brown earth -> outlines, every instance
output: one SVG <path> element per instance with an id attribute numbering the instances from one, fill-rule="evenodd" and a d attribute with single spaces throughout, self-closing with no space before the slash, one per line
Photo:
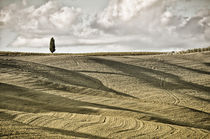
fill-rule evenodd
<path id="1" fill-rule="evenodd" d="M 0 138 L 121 138 L 206 138 L 210 138 L 210 52 L 179 55 L 132 56 L 86 56 L 54 55 L 4 56 L 0 56 Z"/>

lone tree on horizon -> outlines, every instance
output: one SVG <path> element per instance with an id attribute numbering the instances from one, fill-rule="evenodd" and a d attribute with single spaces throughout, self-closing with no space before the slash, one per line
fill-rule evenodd
<path id="1" fill-rule="evenodd" d="M 52 37 L 50 41 L 50 49 L 51 53 L 54 53 L 55 51 L 55 39 Z"/>

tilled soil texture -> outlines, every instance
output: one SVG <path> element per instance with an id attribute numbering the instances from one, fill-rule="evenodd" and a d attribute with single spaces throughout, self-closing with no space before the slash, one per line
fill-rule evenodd
<path id="1" fill-rule="evenodd" d="M 130 56 L 83 56 L 61 55 L 50 55 L 0 56 L 0 138 L 104 138 L 203 138 L 210 138 L 210 52 L 203 52 L 203 53 L 168 55 Z"/>

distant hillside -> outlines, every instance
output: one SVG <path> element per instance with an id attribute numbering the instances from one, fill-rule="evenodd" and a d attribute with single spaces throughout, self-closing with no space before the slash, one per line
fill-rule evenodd
<path id="1" fill-rule="evenodd" d="M 40 56 L 55 55 L 79 55 L 94 56 L 122 56 L 127 55 L 125 56 L 132 55 L 153 55 L 166 54 L 166 52 L 104 52 L 88 53 L 53 53 L 55 54 L 47 53 L 39 53 L 23 52 L 8 52 L 0 51 L 0 56 L 27 56 L 36 55 Z"/>
<path id="2" fill-rule="evenodd" d="M 103 52 L 87 53 L 53 53 L 55 54 L 47 53 L 40 53 L 24 52 L 12 52 L 0 51 L 0 56 L 28 56 L 35 55 L 40 56 L 57 55 L 75 55 L 92 56 L 127 56 L 131 55 L 129 56 L 142 55 L 152 55 L 169 54 L 181 54 L 190 53 L 201 52 L 210 51 L 210 45 L 209 47 L 203 48 L 199 48 L 189 49 L 185 51 L 179 51 L 175 52 L 177 51 L 167 52 Z"/>
<path id="3" fill-rule="evenodd" d="M 210 51 L 210 45 L 209 47 L 203 48 L 199 48 L 189 49 L 185 51 L 180 51 L 175 53 L 181 54 L 190 53 L 201 52 Z M 171 52 L 174 53 L 176 52 Z"/>

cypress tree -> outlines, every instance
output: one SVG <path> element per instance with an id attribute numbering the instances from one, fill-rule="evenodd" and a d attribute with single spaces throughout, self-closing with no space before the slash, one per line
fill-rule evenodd
<path id="1" fill-rule="evenodd" d="M 50 41 L 50 49 L 51 53 L 55 52 L 55 41 L 53 37 L 52 37 Z"/>

